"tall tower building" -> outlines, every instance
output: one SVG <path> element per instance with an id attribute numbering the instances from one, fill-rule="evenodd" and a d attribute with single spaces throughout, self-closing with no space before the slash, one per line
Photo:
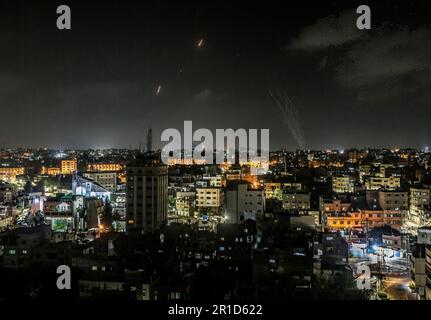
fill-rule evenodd
<path id="1" fill-rule="evenodd" d="M 137 159 L 128 164 L 126 168 L 126 191 L 127 195 L 126 200 L 126 231 L 128 232 L 132 229 L 142 229 L 145 231 L 151 231 L 161 226 L 167 218 L 168 206 L 168 166 L 164 165 L 158 158 L 140 155 Z"/>

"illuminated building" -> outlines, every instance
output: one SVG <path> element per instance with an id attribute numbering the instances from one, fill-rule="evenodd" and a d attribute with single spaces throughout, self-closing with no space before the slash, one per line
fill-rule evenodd
<path id="1" fill-rule="evenodd" d="M 212 187 L 214 188 L 196 188 L 196 206 L 200 212 L 211 214 L 221 214 L 224 203 L 224 196 L 222 188 L 218 188 Z"/>
<path id="2" fill-rule="evenodd" d="M 42 167 L 41 172 L 42 175 L 46 175 L 53 176 L 60 175 L 61 173 L 61 169 L 56 167 Z"/>
<path id="3" fill-rule="evenodd" d="M 431 187 L 423 186 L 419 187 L 410 188 L 410 204 L 408 218 L 406 222 L 406 226 L 408 230 L 414 234 L 416 234 L 419 227 L 431 224 L 431 210 L 430 206 L 431 196 Z"/>
<path id="4" fill-rule="evenodd" d="M 263 216 L 265 209 L 265 201 L 263 189 L 251 189 L 247 182 L 238 183 L 232 182 L 228 187 L 226 191 L 226 207 L 227 223 L 238 223 L 242 220 L 250 219 L 255 220 Z"/>
<path id="5" fill-rule="evenodd" d="M 11 216 L 4 218 L 0 217 L 0 230 L 1 230 L 10 226 L 13 225 L 14 218 L 15 217 L 11 215 Z M 1 211 L 0 211 L 1 214 L 3 212 Z M 3 216 L 3 214 L 0 215 Z M 2 210 L 1 208 L 0 210 Z"/>
<path id="6" fill-rule="evenodd" d="M 179 154 L 177 155 L 179 156 L 170 158 L 166 161 L 169 166 L 181 165 L 187 166 L 196 165 L 204 165 L 207 163 L 206 159 L 196 159 L 187 157 L 183 158 L 181 154 Z"/>
<path id="7" fill-rule="evenodd" d="M 53 176 L 59 175 L 61 172 L 60 168 L 47 168 L 47 174 Z"/>
<path id="8" fill-rule="evenodd" d="M 126 178 L 126 174 L 124 173 L 118 173 L 117 175 L 119 180 L 121 184 L 125 184 L 127 180 Z"/>
<path id="9" fill-rule="evenodd" d="M 378 172 L 377 176 L 381 177 L 385 177 L 387 176 L 386 172 L 387 174 L 387 169 L 390 169 L 394 167 L 392 164 L 378 164 L 379 170 L 379 174 Z"/>
<path id="10" fill-rule="evenodd" d="M 16 180 L 16 176 L 21 175 L 22 175 L 25 173 L 25 169 L 22 167 L 0 167 L 0 178 L 2 178 L 2 175 L 4 180 L 8 180 L 12 181 Z"/>
<path id="11" fill-rule="evenodd" d="M 206 184 L 210 187 L 222 187 L 222 177 L 219 175 L 215 176 L 205 176 L 204 175 L 203 180 L 209 181 L 209 184 Z"/>
<path id="12" fill-rule="evenodd" d="M 431 195 L 431 188 L 426 187 L 420 188 L 415 187 L 417 188 L 410 188 L 410 203 L 412 207 L 422 208 L 423 209 L 428 208 L 430 207 Z"/>
<path id="13" fill-rule="evenodd" d="M 116 172 L 123 171 L 124 167 L 122 164 L 116 163 L 92 163 L 87 165 L 87 171 L 92 172 Z"/>
<path id="14" fill-rule="evenodd" d="M 70 160 L 61 160 L 61 174 L 65 174 L 65 175 L 74 173 L 77 169 L 77 161 L 76 159 L 72 159 Z"/>
<path id="15" fill-rule="evenodd" d="M 110 191 L 103 187 L 93 180 L 80 176 L 74 172 L 72 180 L 72 193 L 78 196 L 82 196 L 86 198 L 98 198 L 106 201 L 110 199 L 111 193 Z"/>
<path id="16" fill-rule="evenodd" d="M 382 189 L 395 190 L 400 188 L 400 178 L 398 177 L 368 177 L 365 182 L 365 186 L 367 190 L 377 190 Z"/>
<path id="17" fill-rule="evenodd" d="M 111 192 L 115 192 L 117 188 L 117 173 L 115 172 L 108 172 L 102 171 L 104 172 L 87 172 L 83 173 L 83 177 L 90 179 L 94 181 L 102 187 L 107 190 Z"/>
<path id="18" fill-rule="evenodd" d="M 241 170 L 230 170 L 226 172 L 226 180 L 241 180 L 242 178 Z"/>
<path id="19" fill-rule="evenodd" d="M 52 231 L 67 232 L 76 229 L 83 229 L 84 224 L 83 217 L 84 202 L 82 197 L 77 197 L 70 195 L 64 196 L 50 197 L 46 199 L 42 197 L 34 199 L 32 207 L 42 206 L 44 215 L 50 223 Z"/>
<path id="20" fill-rule="evenodd" d="M 362 165 L 359 165 L 359 179 L 361 183 L 363 183 L 366 177 L 371 175 L 371 165 L 364 164 L 360 164 Z"/>
<path id="21" fill-rule="evenodd" d="M 334 199 L 330 201 L 324 201 L 321 197 L 320 199 L 321 207 L 324 212 L 349 212 L 351 208 L 351 204 L 349 203 L 343 202 L 340 200 Z"/>
<path id="22" fill-rule="evenodd" d="M 245 181 L 251 184 L 251 186 L 255 189 L 259 189 L 261 188 L 260 183 L 256 175 L 253 175 L 248 173 L 243 175 L 241 180 Z"/>
<path id="23" fill-rule="evenodd" d="M 282 200 L 282 190 L 281 183 L 273 182 L 265 182 L 264 185 L 264 191 L 265 199 L 273 199 L 273 198 L 277 199 Z"/>
<path id="24" fill-rule="evenodd" d="M 111 204 L 113 208 L 113 212 L 118 214 L 123 221 L 126 215 L 126 193 L 124 192 L 116 192 L 111 195 Z"/>
<path id="25" fill-rule="evenodd" d="M 196 186 L 203 187 L 203 188 L 210 187 L 222 187 L 223 185 L 223 180 L 221 176 L 219 175 L 214 176 L 210 176 L 204 175 L 202 178 L 197 181 L 196 182 Z"/>
<path id="26" fill-rule="evenodd" d="M 406 216 L 406 211 L 394 210 L 361 210 L 357 212 L 329 213 L 325 213 L 324 218 L 326 227 L 333 229 L 369 229 L 386 225 L 388 225 L 396 229 L 400 229 L 403 225 L 404 220 Z"/>
<path id="27" fill-rule="evenodd" d="M 161 163 L 157 159 L 140 157 L 126 166 L 126 175 L 127 179 L 126 186 L 126 228 L 127 232 L 134 228 L 138 228 L 147 231 L 153 230 L 162 225 L 167 218 L 168 206 L 168 166 Z"/>
<path id="28" fill-rule="evenodd" d="M 195 207 L 195 203 L 196 193 L 191 191 L 180 191 L 176 193 L 176 214 L 180 216 L 188 217 L 192 216 Z"/>
<path id="29" fill-rule="evenodd" d="M 87 230 L 98 227 L 100 223 L 100 218 L 104 211 L 104 201 L 101 199 L 88 197 L 88 199 L 78 195 L 60 195 L 62 196 L 50 197 L 46 199 L 42 197 L 34 199 L 33 202 L 38 202 L 37 205 L 41 204 L 43 207 L 43 212 L 53 231 L 62 232 L 70 232 L 73 230 Z"/>
<path id="30" fill-rule="evenodd" d="M 344 175 L 340 176 L 336 176 L 332 177 L 332 188 L 333 192 L 338 193 L 350 193 L 354 192 L 354 188 L 352 179 L 348 176 L 347 175 Z"/>

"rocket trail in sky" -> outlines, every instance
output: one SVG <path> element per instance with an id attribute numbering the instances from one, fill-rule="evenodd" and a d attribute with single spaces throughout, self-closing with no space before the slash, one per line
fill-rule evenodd
<path id="1" fill-rule="evenodd" d="M 281 113 L 283 121 L 287 126 L 299 148 L 304 149 L 306 145 L 304 134 L 302 127 L 299 120 L 297 111 L 294 106 L 291 100 L 286 92 L 279 92 L 273 93 L 270 89 L 269 94 L 276 104 L 278 108 Z"/>
<path id="2" fill-rule="evenodd" d="M 159 85 L 156 90 L 156 96 L 157 96 L 161 93 L 161 89 L 162 89 L 161 85 Z"/>

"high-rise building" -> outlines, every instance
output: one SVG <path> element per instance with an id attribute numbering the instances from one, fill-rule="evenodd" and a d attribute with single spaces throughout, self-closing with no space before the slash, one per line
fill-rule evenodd
<path id="1" fill-rule="evenodd" d="M 151 152 L 153 151 L 152 148 L 152 128 L 149 128 L 147 132 L 147 135 L 146 140 L 147 138 L 146 145 L 146 150 L 147 152 Z"/>
<path id="2" fill-rule="evenodd" d="M 137 159 L 128 164 L 126 168 L 126 231 L 128 232 L 132 229 L 137 228 L 146 231 L 150 231 L 155 229 L 162 225 L 167 218 L 168 206 L 168 166 L 164 165 L 157 158 L 150 156 L 145 157 L 140 154 Z"/>

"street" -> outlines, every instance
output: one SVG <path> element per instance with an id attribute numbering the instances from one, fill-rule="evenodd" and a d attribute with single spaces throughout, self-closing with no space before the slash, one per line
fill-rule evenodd
<path id="1" fill-rule="evenodd" d="M 379 293 L 385 293 L 390 300 L 417 300 L 416 296 L 409 287 L 411 279 L 410 271 L 408 263 L 405 258 L 393 257 L 391 258 L 385 257 L 384 262 L 380 268 L 380 274 L 384 277 L 381 281 L 379 286 L 377 286 L 377 281 L 371 281 L 374 292 L 378 288 Z M 357 270 L 358 266 L 362 264 L 370 265 L 382 261 L 382 257 L 374 254 L 366 253 L 366 250 L 350 249 L 352 256 L 349 260 L 349 263 L 353 270 Z M 377 272 L 372 271 L 372 275 L 376 276 Z"/>

